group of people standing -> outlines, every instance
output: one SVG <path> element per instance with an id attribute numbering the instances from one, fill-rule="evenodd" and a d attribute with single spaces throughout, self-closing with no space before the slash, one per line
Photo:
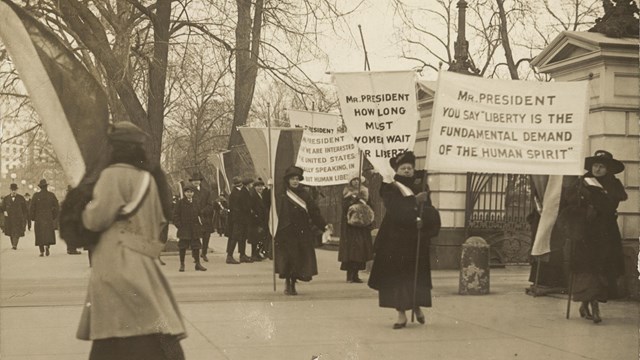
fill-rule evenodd
<path id="1" fill-rule="evenodd" d="M 17 250 L 20 238 L 25 236 L 25 229 L 32 230 L 32 222 L 35 235 L 35 244 L 39 249 L 40 257 L 50 256 L 50 246 L 57 244 L 55 232 L 59 213 L 59 203 L 56 195 L 48 190 L 48 182 L 43 178 L 38 185 L 40 191 L 36 192 L 31 199 L 29 192 L 23 196 L 18 193 L 18 186 L 14 183 L 10 184 L 10 193 L 2 198 L 0 209 L 4 218 L 3 230 L 6 236 L 10 238 L 12 249 Z M 74 248 L 67 247 L 67 253 L 73 255 L 81 253 Z"/>

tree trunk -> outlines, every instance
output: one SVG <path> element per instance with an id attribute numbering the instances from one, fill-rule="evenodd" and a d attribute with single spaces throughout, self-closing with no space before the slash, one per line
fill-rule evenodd
<path id="1" fill-rule="evenodd" d="M 254 11 L 254 19 L 252 24 L 250 0 L 236 0 L 238 11 L 238 20 L 236 28 L 236 65 L 234 97 L 234 117 L 228 147 L 231 151 L 229 174 L 234 175 L 239 175 L 249 170 L 241 167 L 242 161 L 234 148 L 242 146 L 244 142 L 238 130 L 238 126 L 242 126 L 246 124 L 254 94 L 258 68 L 257 60 L 259 55 L 259 44 L 262 25 L 262 18 L 263 0 L 256 0 Z"/>
<path id="2" fill-rule="evenodd" d="M 499 9 L 500 27 L 500 35 L 502 44 L 505 54 L 506 60 L 510 75 L 513 80 L 518 80 L 519 77 L 516 64 L 513 58 L 513 55 L 509 40 L 507 19 L 505 10 L 504 5 L 504 0 L 496 0 Z"/>
<path id="3" fill-rule="evenodd" d="M 147 110 L 148 114 L 147 124 L 143 126 L 151 136 L 151 142 L 147 147 L 149 158 L 153 163 L 159 163 L 161 154 L 161 149 L 164 126 L 164 114 L 165 106 L 164 99 L 166 83 L 169 45 L 169 33 L 171 9 L 171 4 L 172 0 L 157 0 L 156 19 L 154 23 L 154 47 L 153 58 L 150 64 L 149 73 L 149 81 L 148 104 Z"/>

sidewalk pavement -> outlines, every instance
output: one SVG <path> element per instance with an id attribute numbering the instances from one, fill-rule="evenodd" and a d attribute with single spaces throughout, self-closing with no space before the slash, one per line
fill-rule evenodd
<path id="1" fill-rule="evenodd" d="M 178 256 L 162 256 L 167 265 L 163 267 L 181 308 L 188 334 L 182 345 L 187 359 L 323 359 L 551 359 L 576 360 L 580 359 L 617 360 L 638 359 L 639 303 L 614 300 L 601 306 L 604 321 L 599 326 L 578 317 L 576 303 L 572 303 L 571 319 L 565 319 L 566 296 L 534 297 L 525 295 L 529 268 L 516 266 L 491 270 L 491 294 L 483 296 L 457 296 L 458 271 L 433 271 L 433 307 L 426 310 L 427 324 L 409 323 L 405 329 L 391 330 L 396 311 L 377 307 L 377 293 L 363 284 L 346 284 L 344 272 L 340 271 L 336 251 L 316 250 L 320 273 L 312 282 L 298 285 L 299 297 L 282 295 L 282 282 L 277 280 L 277 291 L 273 292 L 272 261 L 235 265 L 224 264 L 225 239 L 213 236 L 207 272 L 196 272 L 189 260 L 186 273 L 178 273 Z M 21 242 L 18 251 L 11 250 L 6 236 L 0 242 L 0 360 L 62 360 L 87 359 L 91 343 L 74 339 L 89 273 L 86 251 L 83 256 L 67 255 L 63 241 L 52 247 L 52 256 L 40 258 L 31 232 Z"/>

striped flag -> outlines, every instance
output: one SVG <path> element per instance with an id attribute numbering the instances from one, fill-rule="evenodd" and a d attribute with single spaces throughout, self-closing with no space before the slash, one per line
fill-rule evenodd
<path id="1" fill-rule="evenodd" d="M 48 29 L 18 6 L 7 0 L 0 0 L 0 39 L 5 46 L 39 116 L 43 127 L 71 186 L 75 187 L 84 179 L 88 182 L 95 181 L 107 162 L 107 133 L 109 116 L 107 99 L 99 83 L 65 45 Z"/>

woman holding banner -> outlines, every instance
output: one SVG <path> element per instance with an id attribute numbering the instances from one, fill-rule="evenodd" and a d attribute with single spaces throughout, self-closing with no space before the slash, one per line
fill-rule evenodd
<path id="1" fill-rule="evenodd" d="M 412 310 L 421 324 L 425 324 L 425 316 L 419 307 L 431 307 L 431 277 L 429 257 L 429 248 L 430 238 L 436 236 L 440 227 L 440 219 L 438 213 L 431 205 L 428 188 L 422 176 L 415 171 L 415 155 L 411 152 L 405 152 L 390 160 L 391 166 L 395 171 L 394 182 L 390 184 L 383 183 L 380 189 L 380 194 L 386 209 L 375 243 L 375 253 L 373 265 L 368 285 L 379 292 L 379 307 L 395 308 L 399 316 L 392 328 L 399 329 L 405 327 L 407 322 L 406 311 Z"/>
<path id="2" fill-rule="evenodd" d="M 310 281 L 314 275 L 318 274 L 311 223 L 315 224 L 318 228 L 327 231 L 333 230 L 331 224 L 326 224 L 320 213 L 319 209 L 308 192 L 304 190 L 300 183 L 303 179 L 303 169 L 292 165 L 286 171 L 284 177 L 285 191 L 279 198 L 277 231 L 275 237 L 275 268 L 280 278 L 285 279 L 285 287 L 284 294 L 289 295 L 298 295 L 295 286 L 297 280 Z"/>
<path id="3" fill-rule="evenodd" d="M 350 224 L 348 219 L 349 215 L 349 209 L 354 205 L 359 206 L 368 205 L 369 195 L 368 189 L 362 184 L 364 177 L 358 176 L 354 176 L 343 190 L 343 208 L 339 249 L 338 252 L 338 259 L 341 263 L 340 269 L 347 272 L 346 279 L 347 283 L 360 283 L 364 282 L 358 276 L 359 271 L 365 269 L 366 262 L 373 258 L 373 246 L 371 236 L 371 224 L 362 223 L 354 224 Z"/>
<path id="4" fill-rule="evenodd" d="M 573 188 L 573 192 L 568 196 L 569 204 L 573 205 L 573 211 L 578 211 L 585 216 L 573 217 L 580 222 L 580 236 L 573 236 L 576 240 L 574 245 L 572 261 L 573 280 L 572 293 L 573 300 L 583 303 L 579 309 L 581 317 L 592 320 L 596 323 L 602 322 L 598 303 L 617 296 L 617 280 L 624 272 L 624 264 L 621 235 L 617 223 L 617 208 L 620 202 L 628 199 L 622 183 L 613 175 L 624 171 L 624 164 L 613 158 L 612 154 L 603 150 L 597 150 L 594 156 L 585 158 L 585 167 L 586 173 Z"/>

